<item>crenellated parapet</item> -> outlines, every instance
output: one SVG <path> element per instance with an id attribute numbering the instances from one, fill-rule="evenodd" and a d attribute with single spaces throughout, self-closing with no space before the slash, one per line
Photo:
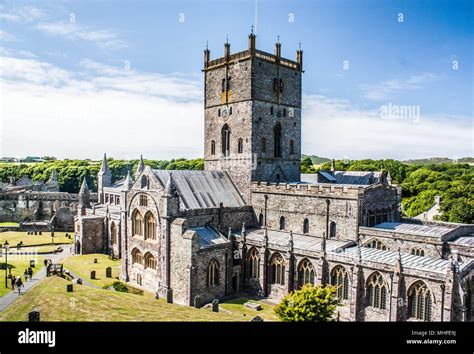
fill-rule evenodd
<path id="1" fill-rule="evenodd" d="M 365 190 L 364 186 L 347 185 L 337 184 L 315 184 L 295 183 L 273 182 L 251 182 L 251 189 L 252 193 L 280 193 L 306 196 L 325 197 L 338 197 L 338 196 L 350 199 L 356 199 L 361 198 L 364 194 Z"/>

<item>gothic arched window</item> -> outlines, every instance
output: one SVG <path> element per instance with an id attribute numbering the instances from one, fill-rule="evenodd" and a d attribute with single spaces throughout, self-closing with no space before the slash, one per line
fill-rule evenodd
<path id="1" fill-rule="evenodd" d="M 144 267 L 145 269 L 149 268 L 155 270 L 156 270 L 157 266 L 157 262 L 155 257 L 149 252 L 147 252 L 144 257 L 145 262 L 144 263 Z"/>
<path id="2" fill-rule="evenodd" d="M 216 285 L 219 283 L 219 265 L 217 261 L 213 259 L 209 262 L 207 269 L 207 287 L 211 286 Z"/>
<path id="3" fill-rule="evenodd" d="M 132 257 L 132 264 L 138 264 L 143 265 L 143 257 L 141 252 L 136 248 L 134 248 L 131 253 Z"/>
<path id="4" fill-rule="evenodd" d="M 279 123 L 277 123 L 274 128 L 274 157 L 282 157 L 281 135 L 281 124 Z"/>
<path id="5" fill-rule="evenodd" d="M 304 285 L 309 283 L 313 285 L 314 285 L 315 272 L 312 263 L 306 258 L 300 262 L 300 263 L 298 267 L 298 282 L 300 287 L 304 286 Z"/>
<path id="6" fill-rule="evenodd" d="M 253 247 L 249 252 L 247 259 L 249 267 L 248 269 L 249 273 L 248 273 L 250 278 L 257 278 L 259 277 L 260 267 L 260 260 L 259 253 L 256 248 Z"/>
<path id="7" fill-rule="evenodd" d="M 230 135 L 231 133 L 229 128 L 227 124 L 225 124 L 222 129 L 222 153 L 224 157 L 226 157 L 230 155 Z"/>
<path id="8" fill-rule="evenodd" d="M 309 232 L 309 221 L 306 217 L 303 222 L 303 232 L 304 234 L 308 234 Z"/>
<path id="9" fill-rule="evenodd" d="M 132 215 L 132 229 L 133 235 L 143 236 L 143 219 L 140 212 L 137 210 L 135 210 Z"/>
<path id="10" fill-rule="evenodd" d="M 283 257 L 278 253 L 275 253 L 272 257 L 270 264 L 271 264 L 271 283 L 273 284 L 277 284 L 284 285 L 285 283 L 285 266 Z"/>
<path id="11" fill-rule="evenodd" d="M 285 217 L 283 216 L 281 216 L 279 222 L 279 229 L 281 230 L 285 230 Z"/>
<path id="12" fill-rule="evenodd" d="M 332 220 L 330 224 L 329 237 L 331 237 L 332 238 L 336 236 L 336 223 L 333 221 Z"/>
<path id="13" fill-rule="evenodd" d="M 431 321 L 432 311 L 432 296 L 431 292 L 423 281 L 416 281 L 408 290 L 408 303 L 409 317 L 418 320 L 427 321 Z"/>
<path id="14" fill-rule="evenodd" d="M 240 138 L 238 140 L 238 152 L 239 154 L 243 153 L 243 140 L 244 139 Z"/>
<path id="15" fill-rule="evenodd" d="M 411 254 L 414 255 L 420 256 L 424 256 L 424 250 L 420 248 L 412 248 L 411 250 Z"/>
<path id="16" fill-rule="evenodd" d="M 260 228 L 261 227 L 263 227 L 264 221 L 264 217 L 263 213 L 260 213 L 259 216 L 258 220 Z"/>
<path id="17" fill-rule="evenodd" d="M 221 91 L 224 92 L 225 92 L 226 88 L 226 82 L 225 77 L 223 80 L 222 78 Z"/>
<path id="18" fill-rule="evenodd" d="M 147 212 L 145 216 L 145 239 L 151 239 L 155 240 L 156 238 L 156 223 L 154 215 L 150 212 Z"/>
<path id="19" fill-rule="evenodd" d="M 227 90 L 231 90 L 231 78 L 230 75 L 227 79 L 227 84 L 226 86 Z"/>
<path id="20" fill-rule="evenodd" d="M 386 309 L 387 287 L 381 274 L 375 271 L 368 279 L 366 289 L 367 287 L 367 306 L 373 307 L 381 309 Z"/>
<path id="21" fill-rule="evenodd" d="M 211 155 L 215 155 L 215 142 L 213 139 L 211 142 Z"/>
<path id="22" fill-rule="evenodd" d="M 336 296 L 340 299 L 348 300 L 349 286 L 349 282 L 348 275 L 344 267 L 340 266 L 337 266 L 332 270 L 331 275 L 331 285 L 333 285 L 336 289 Z"/>
<path id="23" fill-rule="evenodd" d="M 388 249 L 386 245 L 384 243 L 377 239 L 373 239 L 365 244 L 365 247 L 369 248 L 373 248 L 381 250 L 386 250 Z"/>
<path id="24" fill-rule="evenodd" d="M 290 140 L 290 155 L 294 155 L 294 141 L 292 140 Z"/>
<path id="25" fill-rule="evenodd" d="M 261 139 L 261 151 L 262 153 L 266 153 L 266 139 L 267 138 L 263 137 Z"/>

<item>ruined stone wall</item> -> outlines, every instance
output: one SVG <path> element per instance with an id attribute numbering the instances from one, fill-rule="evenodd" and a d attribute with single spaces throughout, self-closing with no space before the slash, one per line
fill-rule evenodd
<path id="1" fill-rule="evenodd" d="M 97 216 L 87 215 L 89 216 L 80 216 L 76 218 L 75 239 L 75 248 L 77 254 L 105 253 L 106 244 L 105 233 L 105 217 Z"/>

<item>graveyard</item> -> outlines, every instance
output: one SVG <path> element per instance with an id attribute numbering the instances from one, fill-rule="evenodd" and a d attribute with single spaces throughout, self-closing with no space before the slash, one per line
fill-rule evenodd
<path id="1" fill-rule="evenodd" d="M 219 305 L 219 312 L 213 312 L 210 307 L 197 308 L 167 303 L 165 299 L 155 299 L 150 293 L 145 296 L 108 290 L 85 285 L 78 285 L 59 277 L 49 277 L 44 279 L 34 288 L 20 297 L 11 305 L 0 314 L 0 321 L 28 321 L 29 313 L 34 310 L 40 310 L 40 321 L 249 321 L 254 317 L 258 315 L 266 321 L 272 321 L 277 319 L 272 312 L 272 305 L 259 302 L 263 310 L 257 311 L 245 308 L 243 304 L 248 299 L 239 298 Z M 72 286 L 72 291 L 68 291 L 67 285 Z"/>
<path id="2" fill-rule="evenodd" d="M 87 254 L 89 255 L 71 256 L 64 260 L 64 267 L 72 272 L 81 278 L 86 280 L 97 286 L 102 287 L 109 284 L 118 279 L 121 268 L 121 260 L 111 260 L 107 255 L 101 254 Z M 106 270 L 109 266 L 111 269 L 111 276 L 107 277 Z M 95 272 L 95 277 L 91 279 L 91 272 Z M 94 260 L 98 260 L 95 264 Z"/>
<path id="3" fill-rule="evenodd" d="M 67 245 L 73 243 L 73 234 L 69 232 L 69 235 L 72 235 L 71 239 L 66 237 L 66 232 L 54 232 L 54 237 L 51 236 L 51 232 L 45 232 L 34 234 L 29 234 L 25 231 L 9 231 L 5 232 L 0 232 L 0 242 L 2 247 L 7 240 L 12 250 L 14 248 L 21 242 L 23 246 L 38 246 L 55 245 L 57 246 L 63 244 Z"/>

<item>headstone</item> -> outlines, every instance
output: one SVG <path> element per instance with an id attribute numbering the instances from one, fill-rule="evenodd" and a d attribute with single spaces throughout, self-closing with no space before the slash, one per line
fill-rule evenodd
<path id="1" fill-rule="evenodd" d="M 172 303 L 173 301 L 173 294 L 172 289 L 168 289 L 167 292 L 167 303 Z"/>
<path id="2" fill-rule="evenodd" d="M 34 260 L 30 260 L 30 266 L 31 268 L 35 268 L 35 260 L 33 259 Z"/>
<path id="3" fill-rule="evenodd" d="M 94 263 L 98 263 L 98 262 L 97 258 L 94 258 Z"/>
<path id="4" fill-rule="evenodd" d="M 76 282 L 77 284 L 82 285 L 82 279 L 80 278 L 78 278 Z"/>
<path id="5" fill-rule="evenodd" d="M 106 270 L 106 276 L 107 278 L 111 278 L 112 276 L 112 269 L 111 267 L 107 267 Z"/>
<path id="6" fill-rule="evenodd" d="M 219 312 L 219 301 L 218 299 L 214 299 L 212 302 L 212 311 L 215 312 Z"/>
<path id="7" fill-rule="evenodd" d="M 244 307 L 255 311 L 260 311 L 262 308 L 260 304 L 253 302 L 249 302 L 251 301 L 244 303 Z"/>
<path id="8" fill-rule="evenodd" d="M 29 322 L 40 322 L 40 311 L 36 309 L 30 312 L 29 313 Z"/>
<path id="9" fill-rule="evenodd" d="M 51 237 L 52 237 L 56 236 L 54 235 L 54 231 L 51 231 Z"/>
<path id="10" fill-rule="evenodd" d="M 95 279 L 96 277 L 96 271 L 91 271 L 90 277 L 91 279 Z"/>
<path id="11" fill-rule="evenodd" d="M 67 284 L 67 292 L 73 292 L 73 284 Z"/>
<path id="12" fill-rule="evenodd" d="M 194 298 L 194 307 L 196 308 L 200 308 L 201 299 L 199 295 L 196 295 Z"/>
<path id="13" fill-rule="evenodd" d="M 39 235 L 42 235 L 42 231 L 39 231 Z"/>
<path id="14" fill-rule="evenodd" d="M 34 235 L 37 235 L 37 231 L 34 231 Z"/>
<path id="15" fill-rule="evenodd" d="M 264 322 L 263 318 L 260 317 L 260 316 L 256 316 L 252 318 L 251 321 L 252 322 Z"/>

